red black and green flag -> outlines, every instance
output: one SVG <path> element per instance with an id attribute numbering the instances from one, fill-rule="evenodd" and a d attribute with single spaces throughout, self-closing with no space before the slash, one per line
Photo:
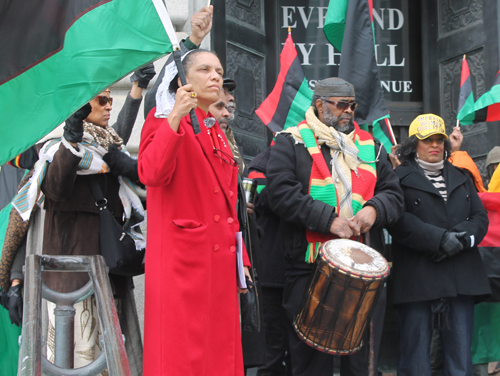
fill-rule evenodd
<path id="1" fill-rule="evenodd" d="M 496 76 L 495 80 L 490 90 L 481 96 L 475 103 L 470 113 L 464 115 L 465 122 L 463 119 L 459 119 L 461 123 L 466 125 L 469 124 L 481 122 L 487 122 L 500 121 L 500 70 Z"/>
<path id="2" fill-rule="evenodd" d="M 459 99 L 457 113 L 457 120 L 461 120 L 462 124 L 472 124 L 474 117 L 473 106 L 474 108 L 474 98 L 470 73 L 470 71 L 465 54 L 463 57 L 462 66 Z"/>
<path id="3" fill-rule="evenodd" d="M 380 141 L 385 148 L 388 154 L 391 152 L 391 147 L 396 144 L 395 136 L 393 134 L 391 125 L 389 120 L 390 116 L 389 113 L 383 117 L 372 122 L 372 128 L 373 136 Z"/>
<path id="4" fill-rule="evenodd" d="M 175 33 L 162 0 L 80 0 L 76 1 L 58 0 L 3 0 L 0 6 L 0 94 L 1 101 L 0 122 L 0 164 L 14 157 L 35 143 L 88 101 L 118 80 L 141 66 L 151 62 L 172 51 L 172 43 L 176 43 Z"/>
<path id="5" fill-rule="evenodd" d="M 378 69 L 375 57 L 375 49 L 373 33 L 373 7 L 372 0 L 337 0 L 330 2 L 325 20 L 324 31 L 327 38 L 335 47 L 341 51 L 341 57 L 339 71 L 339 76 L 354 85 L 356 93 L 356 100 L 359 104 L 355 114 L 355 120 L 360 124 L 371 122 L 388 115 L 388 109 L 380 83 Z"/>
<path id="6" fill-rule="evenodd" d="M 311 106 L 313 94 L 304 75 L 300 61 L 290 33 L 289 33 L 280 56 L 280 70 L 277 81 L 273 90 L 256 111 L 256 113 L 266 126 L 273 132 L 279 132 L 291 126 L 295 126 L 304 120 L 307 109 Z"/>

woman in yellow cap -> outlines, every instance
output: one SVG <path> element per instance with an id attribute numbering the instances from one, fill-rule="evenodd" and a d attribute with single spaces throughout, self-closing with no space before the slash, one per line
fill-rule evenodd
<path id="1" fill-rule="evenodd" d="M 488 218 L 471 180 L 464 171 L 453 166 L 447 159 L 452 151 L 442 118 L 433 114 L 425 114 L 417 117 L 410 125 L 409 136 L 399 147 L 397 153 L 402 164 L 396 169 L 405 198 L 405 213 L 389 231 L 393 237 L 393 300 L 397 311 L 400 336 L 400 357 L 398 367 L 398 376 L 431 376 L 430 355 L 431 337 L 434 328 L 439 330 L 445 359 L 445 375 L 461 376 L 472 375 L 471 344 L 475 300 L 490 293 L 489 283 L 477 247 L 487 232 Z"/>

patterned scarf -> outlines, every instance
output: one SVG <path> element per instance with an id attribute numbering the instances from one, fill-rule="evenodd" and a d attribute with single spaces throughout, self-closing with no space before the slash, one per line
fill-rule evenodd
<path id="1" fill-rule="evenodd" d="M 102 147 L 107 150 L 111 144 L 115 144 L 119 147 L 123 145 L 123 141 L 120 137 L 111 126 L 103 127 L 98 126 L 84 121 L 84 132 L 88 133 L 98 145 Z"/>
<path id="2" fill-rule="evenodd" d="M 62 143 L 70 150 L 74 150 L 64 138 L 50 140 L 44 144 L 39 153 L 39 159 L 35 165 L 33 175 L 13 199 L 12 204 L 19 213 L 24 221 L 28 220 L 35 205 L 41 206 L 45 197 L 41 190 L 41 186 L 51 161 Z M 136 249 L 140 250 L 145 248 L 145 240 L 140 230 L 139 226 L 144 220 L 144 209 L 135 187 L 129 179 L 119 175 L 118 179 L 120 184 L 119 194 L 124 210 L 125 222 L 123 226 L 125 232 L 133 238 L 136 244 Z M 77 173 L 79 175 L 88 175 L 109 172 L 109 166 L 103 161 L 102 156 L 108 151 L 98 143 L 88 132 L 84 133 L 82 142 L 78 144 L 80 150 L 74 154 L 81 157 Z M 121 151 L 128 154 L 123 146 Z"/>
<path id="3" fill-rule="evenodd" d="M 349 135 L 338 132 L 332 127 L 328 127 L 319 120 L 314 113 L 314 109 L 312 106 L 306 113 L 306 119 L 296 127 L 289 128 L 284 132 L 291 133 L 297 143 L 303 143 L 308 150 L 313 160 L 309 188 L 309 194 L 314 198 L 335 207 L 339 217 L 350 218 L 356 214 L 373 195 L 377 177 L 375 160 L 376 158 L 373 138 L 367 132 L 363 131 L 355 124 L 355 130 Z M 306 230 L 308 245 L 306 256 L 306 262 L 312 263 L 316 259 L 320 246 L 325 241 L 336 237 Z M 330 149 L 330 153 L 332 157 L 332 167 L 331 174 L 318 145 L 326 144 Z"/>

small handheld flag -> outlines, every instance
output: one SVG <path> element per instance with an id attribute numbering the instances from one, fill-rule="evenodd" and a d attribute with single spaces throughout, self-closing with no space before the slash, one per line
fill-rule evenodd
<path id="1" fill-rule="evenodd" d="M 305 118 L 305 113 L 311 105 L 313 94 L 304 75 L 301 64 L 296 51 L 289 27 L 289 33 L 280 56 L 280 70 L 277 81 L 273 90 L 256 111 L 256 113 L 266 126 L 273 132 L 279 132 L 291 126 L 295 126 Z"/>
<path id="2" fill-rule="evenodd" d="M 500 121 L 500 72 L 498 72 L 494 82 L 490 90 L 484 94 L 475 102 L 473 106 L 469 106 L 466 110 L 465 106 L 457 115 L 457 120 L 464 125 L 469 125 L 474 123 Z"/>
<path id="3" fill-rule="evenodd" d="M 474 104 L 474 97 L 473 93 L 469 67 L 466 59 L 466 55 L 464 53 L 462 64 L 461 78 L 459 99 L 457 111 L 457 126 L 460 118 L 463 124 L 469 123 L 469 121 L 474 121 L 474 113 L 471 114 Z"/>
<path id="4" fill-rule="evenodd" d="M 388 154 L 391 152 L 391 147 L 396 144 L 395 138 L 390 122 L 390 114 L 376 120 L 372 124 L 373 136 L 379 140 L 385 148 Z"/>

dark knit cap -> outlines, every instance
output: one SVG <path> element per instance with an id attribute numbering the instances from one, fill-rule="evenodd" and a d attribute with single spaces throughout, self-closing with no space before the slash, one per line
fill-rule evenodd
<path id="1" fill-rule="evenodd" d="M 317 82 L 314 91 L 314 95 L 322 97 L 355 97 L 355 93 L 354 86 L 346 81 L 337 77 L 333 77 L 318 81 Z"/>
<path id="2" fill-rule="evenodd" d="M 487 167 L 491 164 L 500 163 L 500 146 L 495 146 L 488 154 L 486 160 L 486 167 Z"/>
<path id="3" fill-rule="evenodd" d="M 236 88 L 236 84 L 234 80 L 226 77 L 227 78 L 223 78 L 223 88 L 227 88 L 229 90 L 227 91 L 232 91 Z"/>

